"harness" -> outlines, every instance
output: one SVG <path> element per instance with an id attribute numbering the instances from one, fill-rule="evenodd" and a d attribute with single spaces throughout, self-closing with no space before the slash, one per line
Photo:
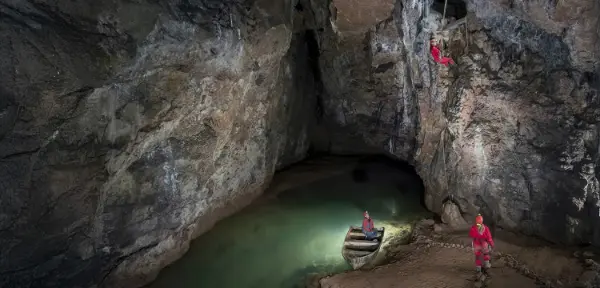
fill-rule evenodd
<path id="1" fill-rule="evenodd" d="M 474 241 L 480 245 L 484 246 L 482 245 L 485 243 L 487 243 L 487 241 L 483 236 L 487 228 L 484 226 L 483 225 L 481 230 L 480 232 L 478 228 L 478 233 L 480 237 L 475 238 Z"/>

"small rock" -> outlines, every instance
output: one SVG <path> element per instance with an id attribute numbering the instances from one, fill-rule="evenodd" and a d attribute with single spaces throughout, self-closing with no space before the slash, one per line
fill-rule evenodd
<path id="1" fill-rule="evenodd" d="M 578 282 L 578 287 L 592 287 L 598 274 L 594 271 L 586 271 L 579 277 Z"/>
<path id="2" fill-rule="evenodd" d="M 494 267 L 502 267 L 507 266 L 505 261 L 502 259 L 497 259 L 499 260 L 495 260 L 493 264 Z"/>
<path id="3" fill-rule="evenodd" d="M 590 267 L 594 267 L 596 263 L 595 262 L 593 259 L 585 259 L 584 262 L 586 266 Z"/>
<path id="4" fill-rule="evenodd" d="M 424 226 L 433 226 L 435 223 L 436 222 L 432 219 L 426 219 L 422 221 L 421 220 L 421 224 Z"/>
<path id="5" fill-rule="evenodd" d="M 590 258 L 594 257 L 594 253 L 591 251 L 585 251 L 582 253 L 583 257 L 588 258 Z"/>
<path id="6" fill-rule="evenodd" d="M 437 233 L 441 233 L 443 231 L 443 227 L 439 224 L 434 224 L 433 227 L 434 232 Z"/>
<path id="7" fill-rule="evenodd" d="M 441 216 L 442 222 L 447 224 L 453 227 L 464 227 L 467 223 L 462 216 L 459 208 L 454 202 L 448 201 L 443 204 Z"/>

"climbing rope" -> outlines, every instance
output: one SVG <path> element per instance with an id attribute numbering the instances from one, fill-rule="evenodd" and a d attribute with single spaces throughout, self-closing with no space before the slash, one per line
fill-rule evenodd
<path id="1" fill-rule="evenodd" d="M 468 54 L 469 50 L 469 40 L 468 23 L 468 16 L 465 16 L 465 29 L 466 45 L 466 51 Z"/>
<path id="2" fill-rule="evenodd" d="M 447 0 L 445 0 L 444 11 L 443 10 L 442 26 L 442 30 L 443 30 L 445 19 L 447 4 Z"/>
<path id="3" fill-rule="evenodd" d="M 443 15 L 441 20 L 440 27 L 436 33 L 435 38 L 435 39 L 439 41 L 439 44 L 440 56 L 444 56 L 444 48 L 445 46 L 443 32 L 444 32 L 446 28 L 450 28 L 450 26 L 446 21 L 447 2 L 449 0 L 445 0 L 444 5 Z M 456 24 L 454 24 L 458 27 L 463 24 L 465 25 L 466 48 L 466 52 L 468 53 L 469 46 L 469 42 L 468 21 L 468 16 L 464 16 L 464 22 L 462 23 L 458 23 L 459 19 L 456 20 Z"/>
<path id="4" fill-rule="evenodd" d="M 447 190 L 447 179 L 445 155 L 445 143 L 444 141 L 445 137 L 445 133 L 446 129 L 445 127 L 442 131 L 441 139 L 442 151 L 443 162 L 444 180 L 444 186 L 443 184 L 444 190 Z"/>
<path id="5" fill-rule="evenodd" d="M 440 30 L 443 31 L 444 27 L 446 26 L 445 19 L 446 12 L 447 8 L 447 0 L 445 0 L 444 8 L 443 12 L 443 16 L 441 20 L 441 26 Z M 441 38 L 440 36 L 440 57 L 443 57 L 444 55 L 444 47 L 443 34 Z"/>

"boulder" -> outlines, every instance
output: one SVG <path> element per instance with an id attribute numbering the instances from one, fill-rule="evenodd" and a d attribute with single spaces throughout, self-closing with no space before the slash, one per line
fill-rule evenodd
<path id="1" fill-rule="evenodd" d="M 448 201 L 443 204 L 441 218 L 442 222 L 448 225 L 453 228 L 463 228 L 468 227 L 469 224 L 466 222 L 462 216 L 458 206 L 454 202 Z"/>

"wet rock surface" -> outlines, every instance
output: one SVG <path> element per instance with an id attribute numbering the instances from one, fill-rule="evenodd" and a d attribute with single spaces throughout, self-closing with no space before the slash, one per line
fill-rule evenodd
<path id="1" fill-rule="evenodd" d="M 0 2 L 0 201 L 0 287 L 134 287 L 150 281 L 159 269 L 183 255 L 190 240 L 208 229 L 218 220 L 240 209 L 265 190 L 275 170 L 304 158 L 308 151 L 339 153 L 383 153 L 414 163 L 426 187 L 425 204 L 430 210 L 447 217 L 445 222 L 461 224 L 480 212 L 491 226 L 513 229 L 567 244 L 600 244 L 600 187 L 597 179 L 600 66 L 599 6 L 596 0 L 548 1 L 467 1 L 467 24 L 441 33 L 441 14 L 432 9 L 432 1 L 353 1 L 347 0 L 253 1 L 158 1 L 26 1 Z M 444 51 L 458 63 L 448 69 L 430 61 L 428 42 L 433 34 L 444 40 Z"/>

